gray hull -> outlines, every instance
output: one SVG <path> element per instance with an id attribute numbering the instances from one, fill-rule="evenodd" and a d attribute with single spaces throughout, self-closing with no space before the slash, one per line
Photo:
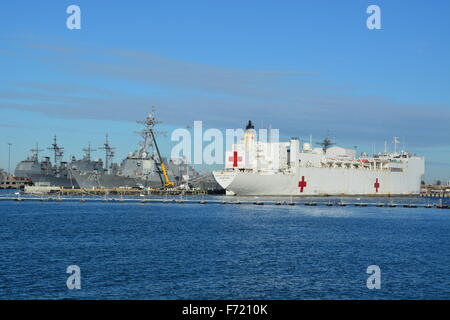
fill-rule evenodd
<path id="1" fill-rule="evenodd" d="M 38 184 L 47 184 L 51 186 L 61 187 L 68 188 L 78 188 L 79 184 L 77 183 L 76 179 L 72 178 L 61 177 L 57 177 L 50 175 L 35 174 L 27 175 L 30 178 L 35 185 Z"/>
<path id="2" fill-rule="evenodd" d="M 121 176 L 117 175 L 100 173 L 92 172 L 80 172 L 74 171 L 72 173 L 76 181 L 81 188 L 89 189 L 96 188 L 127 188 L 150 187 L 160 187 L 161 183 L 159 177 L 160 176 L 150 176 L 148 180 L 146 181 L 142 179 Z"/>

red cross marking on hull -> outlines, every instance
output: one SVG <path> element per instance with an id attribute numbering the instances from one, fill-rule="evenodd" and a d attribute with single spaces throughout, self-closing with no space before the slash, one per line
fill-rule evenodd
<path id="1" fill-rule="evenodd" d="M 374 184 L 374 189 L 375 187 L 377 194 L 380 187 L 379 179 L 377 178 L 376 177 L 376 182 Z"/>
<path id="2" fill-rule="evenodd" d="M 298 186 L 300 188 L 300 192 L 304 192 L 304 187 L 305 189 L 307 185 L 307 181 L 305 181 L 305 177 L 303 176 L 302 175 L 302 179 L 303 180 L 299 181 Z"/>

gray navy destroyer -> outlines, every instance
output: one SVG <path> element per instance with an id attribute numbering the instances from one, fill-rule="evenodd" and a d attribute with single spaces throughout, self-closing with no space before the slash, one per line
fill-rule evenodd
<path id="1" fill-rule="evenodd" d="M 15 170 L 15 177 L 31 178 L 34 184 L 53 186 L 58 186 L 68 188 L 77 188 L 78 184 L 70 172 L 69 163 L 62 161 L 64 152 L 64 148 L 59 146 L 55 135 L 53 143 L 49 149 L 54 152 L 54 160 L 53 165 L 49 157 L 45 157 L 39 162 L 39 152 L 44 150 L 39 149 L 38 146 L 30 151 L 33 153 L 26 159 L 18 163 Z"/>
<path id="2" fill-rule="evenodd" d="M 145 126 L 139 133 L 142 137 L 137 150 L 129 154 L 119 165 L 111 162 L 114 156 L 114 148 L 110 146 L 107 138 L 102 148 L 105 152 L 105 167 L 88 170 L 83 169 L 78 166 L 72 166 L 71 173 L 80 187 L 85 189 L 100 188 L 146 188 L 169 187 L 181 184 L 189 180 L 189 168 L 192 176 L 198 175 L 193 168 L 182 162 L 175 162 L 171 161 L 166 169 L 164 164 L 167 160 L 162 158 L 156 141 L 154 127 L 158 123 L 151 112 L 144 121 L 137 121 Z"/>

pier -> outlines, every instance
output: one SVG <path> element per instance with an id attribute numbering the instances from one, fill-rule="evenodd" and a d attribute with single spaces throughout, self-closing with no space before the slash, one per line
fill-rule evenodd
<path id="1" fill-rule="evenodd" d="M 48 187 L 28 186 L 24 190 L 24 194 L 31 195 L 47 195 L 52 196 L 56 195 L 67 196 L 104 196 L 110 195 L 129 196 L 152 195 L 205 195 L 211 191 L 198 189 L 188 190 L 174 188 L 172 189 L 142 189 L 120 188 L 112 188 L 108 189 L 104 188 L 94 188 L 90 189 L 70 188 Z"/>
<path id="2" fill-rule="evenodd" d="M 442 192 L 429 192 L 421 194 L 421 197 L 436 198 L 450 198 L 450 192 L 445 192 L 446 191 Z"/>
<path id="3" fill-rule="evenodd" d="M 420 194 L 421 197 L 434 198 L 450 198 L 450 186 L 448 185 L 441 185 L 431 184 L 423 187 Z"/>
<path id="4" fill-rule="evenodd" d="M 11 175 L 1 175 L 2 172 L 0 170 L 0 189 L 22 189 L 28 186 L 32 185 L 32 183 L 31 179 L 27 178 L 16 177 Z"/>

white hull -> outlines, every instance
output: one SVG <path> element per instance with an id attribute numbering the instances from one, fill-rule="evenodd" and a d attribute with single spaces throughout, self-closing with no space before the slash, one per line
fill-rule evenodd
<path id="1" fill-rule="evenodd" d="M 237 195 L 270 196 L 326 196 L 357 195 L 390 196 L 388 195 L 414 195 L 420 193 L 421 174 L 418 170 L 416 174 L 401 172 L 354 170 L 331 168 L 303 168 L 297 173 L 284 173 L 266 174 L 255 172 L 228 171 L 226 170 L 213 172 L 219 184 L 228 191 Z M 306 182 L 306 186 L 302 187 L 298 187 L 302 180 Z"/>

